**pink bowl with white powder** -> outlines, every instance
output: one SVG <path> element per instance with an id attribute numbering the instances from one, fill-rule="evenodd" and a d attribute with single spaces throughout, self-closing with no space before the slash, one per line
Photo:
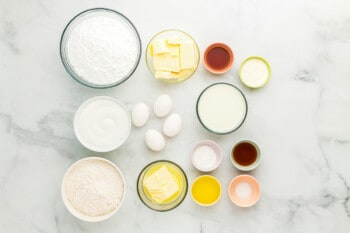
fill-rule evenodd
<path id="1" fill-rule="evenodd" d="M 258 181 L 253 176 L 247 175 L 239 175 L 231 180 L 231 181 L 228 188 L 228 194 L 232 202 L 236 205 L 240 207 L 250 207 L 256 204 L 260 198 L 261 194 L 261 189 Z"/>
<path id="2" fill-rule="evenodd" d="M 194 166 L 200 171 L 205 172 L 209 172 L 215 170 L 220 164 L 222 160 L 222 152 L 219 145 L 213 141 L 209 140 L 202 140 L 197 143 L 193 149 L 191 153 L 191 159 Z"/>

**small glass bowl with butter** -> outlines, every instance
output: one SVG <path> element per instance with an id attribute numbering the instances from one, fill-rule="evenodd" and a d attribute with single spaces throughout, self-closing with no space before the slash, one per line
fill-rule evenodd
<path id="1" fill-rule="evenodd" d="M 158 211 L 168 211 L 173 209 L 180 205 L 184 199 L 187 193 L 188 187 L 188 182 L 187 177 L 184 171 L 176 164 L 170 161 L 164 160 L 158 160 L 146 165 L 139 175 L 137 182 L 137 191 L 140 199 L 145 205 L 151 209 Z"/>
<path id="2" fill-rule="evenodd" d="M 146 49 L 146 63 L 149 70 L 156 79 L 168 83 L 178 83 L 188 79 L 196 72 L 200 59 L 200 55 L 198 46 L 194 39 L 188 34 L 179 30 L 164 30 L 155 35 L 150 41 Z"/>

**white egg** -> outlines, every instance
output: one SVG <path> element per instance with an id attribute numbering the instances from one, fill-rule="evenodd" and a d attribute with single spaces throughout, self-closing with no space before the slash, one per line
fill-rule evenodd
<path id="1" fill-rule="evenodd" d="M 177 135 L 180 131 L 182 127 L 182 119 L 180 115 L 176 113 L 175 114 L 171 114 L 164 122 L 163 127 L 163 131 L 165 135 L 169 137 L 173 137 Z"/>
<path id="2" fill-rule="evenodd" d="M 165 115 L 169 114 L 172 108 L 172 104 L 173 105 L 171 97 L 168 95 L 164 94 L 157 97 L 154 103 L 154 112 L 156 116 L 161 117 L 165 116 Z"/>
<path id="3" fill-rule="evenodd" d="M 132 111 L 132 121 L 134 126 L 136 127 L 140 127 L 144 126 L 147 122 L 149 118 L 150 114 L 149 107 L 145 104 L 143 103 L 139 103 L 135 105 Z"/>
<path id="4" fill-rule="evenodd" d="M 155 151 L 159 151 L 163 150 L 165 146 L 165 142 L 164 138 L 160 132 L 159 132 L 155 130 L 151 129 L 147 131 L 145 135 L 145 140 L 146 144 L 151 150 Z"/>

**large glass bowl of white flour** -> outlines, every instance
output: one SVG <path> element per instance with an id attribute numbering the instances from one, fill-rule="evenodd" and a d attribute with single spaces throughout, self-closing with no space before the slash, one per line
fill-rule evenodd
<path id="1" fill-rule="evenodd" d="M 110 9 L 100 8 L 94 8 L 82 12 L 73 18 L 67 25 L 62 33 L 60 45 L 60 52 L 62 63 L 69 74 L 80 83 L 93 88 L 106 88 L 118 85 L 128 79 L 135 71 L 139 63 L 141 55 L 141 43 L 139 35 L 135 27 L 130 20 L 120 13 Z"/>

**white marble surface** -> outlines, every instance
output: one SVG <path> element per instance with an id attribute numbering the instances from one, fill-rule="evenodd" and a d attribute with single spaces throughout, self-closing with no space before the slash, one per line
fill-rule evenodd
<path id="1" fill-rule="evenodd" d="M 329 232 L 350 233 L 350 24 L 350 2 L 346 0 L 283 1 L 279 0 L 242 0 L 222 1 L 154 0 L 142 1 L 94 0 L 90 1 L 18 0 L 0 0 L 0 233 L 23 232 L 32 233 L 47 232 L 175 232 L 291 232 L 324 233 Z M 201 64 L 194 77 L 179 85 L 165 85 L 153 80 L 146 67 L 143 56 L 137 71 L 128 81 L 117 87 L 106 90 L 96 90 L 82 86 L 69 77 L 61 63 L 59 55 L 59 40 L 62 31 L 69 19 L 81 11 L 97 6 L 108 7 L 124 13 L 133 21 L 140 33 L 144 48 L 153 34 L 168 28 L 178 28 L 190 33 L 197 41 L 202 52 L 210 42 L 221 41 L 230 44 L 235 52 L 236 58 L 233 69 L 222 76 L 211 76 Z M 184 117 L 184 127 L 180 135 L 168 141 L 165 150 L 160 153 L 153 153 L 146 148 L 143 141 L 143 135 L 148 128 L 160 128 L 162 122 L 153 115 L 145 128 L 133 129 L 127 143 L 113 153 L 97 154 L 83 148 L 73 134 L 72 121 L 76 109 L 84 100 L 97 95 L 110 95 L 126 103 L 130 110 L 136 102 L 143 101 L 151 105 L 157 95 L 168 92 L 175 100 L 174 112 L 179 112 Z M 191 183 L 199 174 L 190 163 L 189 154 L 194 144 L 200 139 L 211 139 L 217 141 L 225 152 L 223 163 L 213 174 L 221 181 L 224 191 L 218 204 L 209 208 L 197 206 L 188 194 L 183 204 L 174 210 L 164 213 L 152 211 L 142 204 L 136 193 L 136 180 L 139 172 L 147 163 L 159 159 L 169 159 L 178 163 L 184 168 Z M 125 174 L 128 188 L 125 203 L 117 214 L 109 220 L 99 223 L 86 223 L 75 218 L 65 209 L 60 196 L 60 183 L 65 170 L 75 161 L 84 156 L 104 156 L 116 163 Z M 195 110 L 196 98 L 204 87 L 219 80 L 235 84 L 245 92 L 249 103 L 249 112 L 246 122 L 239 131 L 225 136 L 216 136 L 205 131 L 196 119 Z M 252 173 L 262 184 L 262 198 L 256 206 L 246 209 L 237 208 L 229 201 L 226 191 L 229 181 L 240 173 L 230 165 L 228 153 L 233 143 L 244 138 L 255 140 L 260 145 L 262 152 L 262 164 Z M 272 67 L 273 73 L 270 83 L 260 90 L 248 90 L 238 81 L 237 68 L 240 62 L 249 55 L 260 55 L 268 59 Z"/>

